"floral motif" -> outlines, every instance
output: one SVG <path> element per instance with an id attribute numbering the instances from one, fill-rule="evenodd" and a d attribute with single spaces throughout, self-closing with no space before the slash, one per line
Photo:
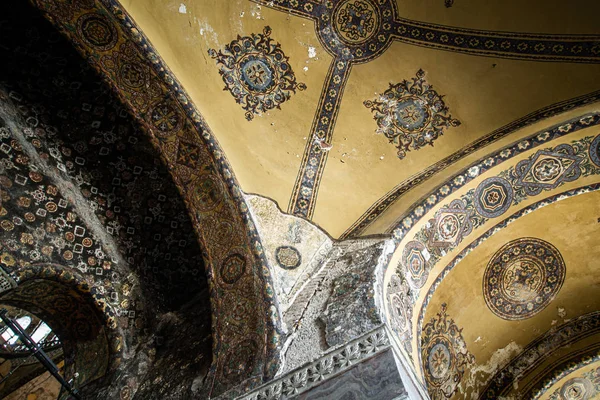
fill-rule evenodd
<path id="1" fill-rule="evenodd" d="M 270 37 L 271 29 L 267 25 L 262 33 L 243 37 L 239 36 L 222 50 L 218 51 L 211 49 L 207 52 L 220 66 L 219 72 L 225 83 L 225 90 L 229 91 L 246 112 L 245 116 L 248 121 L 252 120 L 254 116 L 276 108 L 280 109 L 281 104 L 290 99 L 292 93 L 306 89 L 305 84 L 297 82 L 288 57 L 284 54 L 279 43 L 275 43 Z"/>
<path id="2" fill-rule="evenodd" d="M 432 400 L 436 400 L 449 398 L 455 393 L 467 367 L 471 366 L 475 360 L 474 356 L 469 352 L 462 336 L 462 330 L 457 327 L 454 321 L 446 315 L 447 305 L 442 303 L 441 312 L 423 327 L 423 335 L 421 340 L 422 358 L 425 364 L 425 377 Z"/>
<path id="3" fill-rule="evenodd" d="M 443 99 L 424 78 L 426 73 L 420 69 L 410 83 L 406 80 L 397 84 L 392 84 L 378 99 L 365 101 L 364 105 L 372 111 L 378 126 L 377 133 L 383 133 L 398 149 L 397 155 L 401 160 L 410 149 L 417 150 L 428 144 L 430 145 L 450 127 L 456 127 L 460 125 L 460 121 L 452 118 Z"/>
<path id="4" fill-rule="evenodd" d="M 378 21 L 376 7 L 370 1 L 352 0 L 348 0 L 338 7 L 334 17 L 334 26 L 341 38 L 354 44 L 363 42 L 370 38 L 377 29 Z"/>
<path id="5" fill-rule="evenodd" d="M 484 298 L 488 307 L 495 315 L 507 320 L 520 320 L 530 318 L 546 307 L 553 299 L 560 289 L 565 279 L 566 267 L 560 252 L 551 244 L 540 239 L 532 238 L 522 238 L 509 242 L 494 254 L 485 270 L 483 285 Z"/>

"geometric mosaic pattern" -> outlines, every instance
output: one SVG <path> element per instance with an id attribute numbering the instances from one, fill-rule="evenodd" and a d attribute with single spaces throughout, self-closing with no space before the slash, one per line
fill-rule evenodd
<path id="1" fill-rule="evenodd" d="M 398 149 L 397 154 L 400 159 L 404 158 L 410 149 L 417 150 L 427 145 L 433 146 L 433 142 L 449 127 L 456 127 L 460 125 L 460 121 L 451 117 L 443 99 L 424 78 L 425 73 L 421 68 L 411 82 L 405 80 L 397 84 L 393 84 L 381 95 L 377 99 L 364 101 L 364 105 L 372 111 L 378 126 L 376 132 L 385 135 Z"/>
<path id="2" fill-rule="evenodd" d="M 447 308 L 446 304 L 442 304 L 441 311 L 428 323 L 423 328 L 421 340 L 422 358 L 424 365 L 425 378 L 431 399 L 440 400 L 452 397 L 455 393 L 467 368 L 474 364 L 475 358 L 467 349 L 466 344 L 462 336 L 462 329 L 458 328 L 455 323 L 446 313 Z"/>
<path id="3" fill-rule="evenodd" d="M 245 116 L 248 121 L 252 120 L 255 115 L 259 115 L 275 108 L 280 108 L 281 104 L 290 99 L 292 94 L 299 90 L 305 90 L 306 86 L 302 83 L 297 83 L 295 75 L 289 62 L 289 58 L 282 51 L 279 43 L 275 43 L 270 37 L 271 29 L 267 25 L 262 33 L 244 37 L 239 36 L 219 52 L 211 48 L 208 52 L 220 67 L 219 72 L 225 84 L 224 90 L 228 90 L 246 112 Z"/>
<path id="4" fill-rule="evenodd" d="M 560 289 L 564 281 L 566 273 L 566 267 L 559 251 L 549 243 L 537 238 L 522 238 L 510 242 L 504 246 L 493 255 L 486 268 L 483 280 L 483 291 L 485 300 L 488 307 L 495 315 L 507 320 L 523 320 L 531 317 L 546 307 L 554 298 Z"/>
<path id="5" fill-rule="evenodd" d="M 600 367 L 587 372 L 581 377 L 573 378 L 565 382 L 561 388 L 556 390 L 549 398 L 549 400 L 589 400 L 597 398 L 596 396 L 600 395 Z"/>

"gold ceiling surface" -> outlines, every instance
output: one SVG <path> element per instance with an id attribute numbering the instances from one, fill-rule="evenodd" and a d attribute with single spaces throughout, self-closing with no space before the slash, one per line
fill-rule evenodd
<path id="1" fill-rule="evenodd" d="M 449 8 L 444 0 L 412 1 L 363 0 L 358 1 L 157 1 L 123 1 L 123 5 L 157 49 L 212 128 L 228 158 L 243 190 L 275 199 L 284 210 L 312 219 L 335 237 L 379 233 L 389 230 L 407 207 L 457 171 L 498 148 L 548 126 L 553 117 L 569 110 L 551 106 L 585 95 L 596 89 L 600 80 L 598 36 L 564 36 L 576 34 L 594 34 L 597 26 L 588 7 L 575 8 L 561 2 L 503 2 L 489 5 L 473 1 L 455 1 Z M 493 140 L 488 136 L 503 127 L 507 128 Z M 249 47 L 231 50 L 245 42 Z"/>

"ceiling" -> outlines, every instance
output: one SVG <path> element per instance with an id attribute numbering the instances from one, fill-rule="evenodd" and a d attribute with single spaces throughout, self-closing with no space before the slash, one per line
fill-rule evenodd
<path id="1" fill-rule="evenodd" d="M 521 120 L 493 141 L 489 138 L 473 148 L 465 150 L 472 143 L 537 111 L 600 89 L 599 57 L 591 52 L 584 62 L 540 62 L 539 52 L 522 55 L 474 56 L 459 49 L 441 50 L 403 39 L 390 40 L 371 60 L 357 60 L 346 74 L 340 73 L 342 83 L 336 84 L 327 79 L 330 66 L 336 62 L 317 34 L 314 20 L 285 11 L 282 7 L 293 7 L 294 1 L 123 1 L 124 6 L 148 37 L 189 94 L 212 128 L 232 165 L 243 190 L 275 199 L 283 209 L 311 219 L 335 237 L 380 233 L 389 230 L 405 208 L 453 173 L 500 146 L 507 144 L 540 128 Z M 497 3 L 489 7 L 474 1 L 456 1 L 447 8 L 442 0 L 398 2 L 396 24 L 402 24 L 404 18 L 449 26 L 444 28 L 450 32 L 456 27 L 514 32 L 544 32 L 553 34 L 594 33 L 597 23 L 590 17 L 589 7 L 570 7 L 562 2 L 529 2 L 525 5 L 514 1 Z M 264 35 L 263 30 L 268 25 L 273 46 L 278 43 L 295 76 L 285 91 L 290 97 L 279 104 L 281 108 L 261 110 L 258 107 L 249 122 L 243 107 L 228 90 L 219 72 L 225 59 L 217 54 L 239 36 Z M 382 134 L 377 134 L 376 113 L 362 103 L 369 100 L 377 100 L 392 85 L 408 80 L 410 84 L 420 69 L 424 71 L 423 82 L 440 96 L 448 109 L 447 115 L 461 125 L 444 127 L 434 145 L 411 150 L 400 160 L 396 147 Z M 324 158 L 314 151 L 309 155 L 306 144 L 315 142 L 314 118 L 325 115 L 328 101 L 335 111 L 340 106 L 336 122 L 329 123 L 323 147 L 331 149 L 320 151 L 327 161 L 318 161 L 318 171 L 311 173 L 310 157 Z M 430 168 L 436 174 L 418 184 L 406 180 Z M 337 88 L 337 95 L 320 102 L 328 83 Z M 307 198 L 297 180 L 304 176 L 313 188 Z M 380 210 L 369 210 L 369 223 L 356 226 L 373 205 L 382 205 Z M 317 1 L 300 2 L 314 10 L 328 6 Z M 379 1 L 381 12 L 394 11 L 391 2 Z M 333 2 L 337 17 L 348 2 Z M 553 44 L 568 45 L 561 36 L 550 36 Z M 386 194 L 397 192 L 394 200 L 386 200 Z M 458 153 L 457 160 L 449 161 L 445 158 Z M 237 60 L 239 66 L 247 61 L 240 55 Z M 559 114 L 563 109 L 551 109 L 551 114 Z M 584 37 L 589 43 L 598 37 Z M 215 59 L 208 52 L 215 49 Z M 318 30 L 323 38 L 323 25 Z"/>

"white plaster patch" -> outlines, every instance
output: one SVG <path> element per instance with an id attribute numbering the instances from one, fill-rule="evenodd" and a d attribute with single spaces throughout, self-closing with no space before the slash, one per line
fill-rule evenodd
<path id="1" fill-rule="evenodd" d="M 211 44 L 215 46 L 216 47 L 220 47 L 217 34 L 213 29 L 211 25 L 209 24 L 207 19 L 199 19 L 198 21 L 199 27 L 199 31 L 200 35 L 205 37 L 207 41 L 213 42 Z"/>
<path id="2" fill-rule="evenodd" d="M 317 54 L 316 52 L 316 48 L 312 46 L 309 46 L 308 49 L 308 54 L 309 58 L 315 58 Z"/>
<path id="3" fill-rule="evenodd" d="M 179 13 L 184 14 L 186 14 L 187 11 L 186 6 L 184 3 L 181 3 L 179 7 Z"/>
<path id="4" fill-rule="evenodd" d="M 479 390 L 487 384 L 490 377 L 498 371 L 506 366 L 514 356 L 522 352 L 523 348 L 513 341 L 503 348 L 496 350 L 492 355 L 486 364 L 478 365 L 472 368 L 468 378 L 464 384 L 465 388 L 471 389 L 471 398 L 478 398 L 479 394 Z M 465 393 L 462 381 L 459 386 L 460 392 Z M 477 376 L 482 373 L 484 380 L 481 376 Z"/>
<path id="5" fill-rule="evenodd" d="M 302 69 L 306 72 L 307 72 L 309 68 L 306 66 Z"/>

